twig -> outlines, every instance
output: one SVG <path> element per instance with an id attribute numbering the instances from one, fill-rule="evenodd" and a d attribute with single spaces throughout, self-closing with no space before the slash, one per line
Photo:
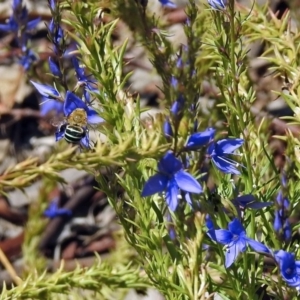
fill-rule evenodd
<path id="1" fill-rule="evenodd" d="M 0 260 L 3 265 L 10 275 L 15 283 L 18 285 L 22 284 L 22 281 L 20 277 L 18 277 L 16 272 L 11 264 L 4 253 L 0 247 Z"/>

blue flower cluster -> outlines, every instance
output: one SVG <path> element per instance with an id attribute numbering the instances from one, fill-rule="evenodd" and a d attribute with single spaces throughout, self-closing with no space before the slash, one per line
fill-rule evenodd
<path id="1" fill-rule="evenodd" d="M 20 65 L 22 65 L 25 71 L 29 70 L 33 62 L 37 60 L 37 56 L 28 46 L 29 39 L 32 32 L 37 26 L 41 19 L 39 18 L 33 20 L 29 20 L 29 16 L 27 8 L 23 5 L 22 0 L 13 0 L 12 7 L 12 14 L 8 20 L 6 24 L 0 24 L 0 30 L 13 33 L 15 35 L 18 47 L 21 51 L 21 55 L 18 56 L 18 61 Z"/>
<path id="2" fill-rule="evenodd" d="M 166 203 L 172 211 L 175 211 L 178 205 L 178 198 L 179 190 L 185 192 L 185 199 L 191 206 L 192 202 L 189 193 L 194 193 L 198 194 L 202 192 L 202 188 L 199 182 L 194 177 L 184 170 L 184 165 L 176 155 L 169 150 L 161 159 L 158 164 L 158 173 L 148 179 L 142 191 L 142 196 L 150 196 L 156 193 L 166 192 Z M 227 156 L 233 154 L 235 150 L 239 148 L 243 143 L 243 139 L 224 139 L 214 142 L 215 129 L 209 128 L 202 132 L 196 132 L 189 137 L 185 146 L 182 151 L 186 152 L 199 150 L 201 148 L 208 145 L 207 156 L 218 169 L 223 172 L 229 174 L 240 174 L 239 170 L 237 169 L 238 163 Z M 180 105 L 177 105 L 175 110 L 173 104 L 172 108 L 174 111 L 173 113 L 176 117 Z"/>
<path id="3" fill-rule="evenodd" d="M 263 244 L 248 237 L 247 238 L 246 232 L 240 220 L 236 218 L 228 224 L 228 229 L 215 229 L 213 222 L 210 216 L 206 214 L 206 225 L 208 229 L 207 234 L 210 238 L 212 240 L 220 244 L 225 245 L 226 249 L 225 258 L 225 267 L 229 268 L 238 257 L 240 253 L 245 252 L 247 245 L 259 254 L 263 254 L 269 257 L 272 257 L 278 265 L 280 273 L 285 282 L 290 286 L 300 290 L 300 261 L 295 261 L 295 254 L 282 250 L 276 251 L 272 251 Z M 268 206 L 268 203 L 260 203 L 259 206 L 263 207 Z"/>
<path id="4" fill-rule="evenodd" d="M 246 236 L 246 232 L 241 222 L 236 218 L 228 224 L 228 230 L 223 229 L 219 229 L 215 230 L 212 220 L 207 216 L 206 222 L 208 230 L 207 234 L 213 241 L 217 242 L 226 246 L 225 263 L 226 268 L 230 267 L 236 259 L 240 253 L 245 251 L 248 245 L 257 252 L 264 253 L 270 253 L 269 249 L 263 244 L 252 239 Z"/>

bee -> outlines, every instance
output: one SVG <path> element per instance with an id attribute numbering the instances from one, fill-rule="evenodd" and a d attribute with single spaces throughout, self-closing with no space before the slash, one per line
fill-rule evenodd
<path id="1" fill-rule="evenodd" d="M 85 137 L 88 132 L 87 125 L 87 113 L 84 109 L 80 108 L 79 108 L 72 110 L 72 113 L 61 122 L 57 123 L 59 122 L 52 121 L 52 125 L 58 127 L 59 127 L 58 132 L 64 132 L 64 139 L 69 143 L 76 144 L 80 143 L 81 139 Z"/>
<path id="2" fill-rule="evenodd" d="M 66 124 L 64 137 L 67 142 L 70 143 L 76 144 L 80 142 L 82 138 L 86 137 L 87 131 L 87 114 L 85 110 L 81 108 L 76 108 L 66 119 Z"/>

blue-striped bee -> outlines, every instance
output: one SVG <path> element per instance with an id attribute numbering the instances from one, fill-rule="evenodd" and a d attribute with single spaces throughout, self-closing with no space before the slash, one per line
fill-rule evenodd
<path id="1" fill-rule="evenodd" d="M 66 119 L 66 125 L 64 137 L 67 142 L 76 144 L 80 142 L 82 138 L 86 137 L 87 131 L 87 114 L 85 110 L 81 108 L 76 108 Z"/>
<path id="2" fill-rule="evenodd" d="M 53 127 L 54 126 L 59 127 L 58 132 L 64 132 L 64 139 L 69 143 L 75 144 L 79 144 L 84 137 L 85 137 L 88 132 L 87 125 L 87 113 L 85 109 L 81 108 L 78 108 L 73 110 L 69 116 L 65 118 L 62 122 L 52 122 Z"/>

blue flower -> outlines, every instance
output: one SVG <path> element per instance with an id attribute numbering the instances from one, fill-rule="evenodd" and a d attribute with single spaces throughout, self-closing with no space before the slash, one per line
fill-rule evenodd
<path id="1" fill-rule="evenodd" d="M 171 79 L 171 85 L 175 88 L 179 87 L 178 86 L 178 79 L 176 77 L 172 76 Z"/>
<path id="2" fill-rule="evenodd" d="M 244 228 L 239 220 L 235 218 L 235 219 L 228 224 L 228 230 L 223 229 L 219 229 L 214 231 L 215 235 L 215 239 L 210 231 L 211 238 L 221 244 L 226 245 L 227 249 L 225 257 L 225 268 L 229 268 L 236 259 L 240 253 L 245 251 L 248 245 L 256 252 L 268 253 L 270 252 L 266 246 L 259 242 L 247 237 L 246 233 Z M 211 229 L 213 228 L 208 228 Z"/>
<path id="3" fill-rule="evenodd" d="M 41 103 L 41 107 L 40 112 L 42 116 L 48 115 L 47 114 L 52 111 L 57 114 L 62 114 L 63 112 L 63 106 L 64 106 L 63 102 L 58 101 L 54 100 L 51 100 L 45 99 L 45 101 Z"/>
<path id="4" fill-rule="evenodd" d="M 41 18 L 33 19 L 35 20 L 28 21 L 28 12 L 27 8 L 22 6 L 22 1 L 16 1 L 14 0 L 12 5 L 12 9 L 13 13 L 11 17 L 8 20 L 7 24 L 0 24 L 0 30 L 10 32 L 18 32 L 20 29 L 22 32 L 22 34 L 29 32 L 35 28 L 39 22 L 40 22 Z"/>
<path id="5" fill-rule="evenodd" d="M 207 234 L 213 241 L 217 241 L 216 237 L 214 224 L 209 214 L 206 214 L 205 221 L 206 226 L 208 229 Z"/>
<path id="6" fill-rule="evenodd" d="M 62 73 L 60 69 L 59 65 L 56 59 L 51 57 L 50 56 L 48 60 L 49 68 L 50 70 L 53 75 L 57 77 L 62 78 Z"/>
<path id="7" fill-rule="evenodd" d="M 41 84 L 31 81 L 31 82 L 35 87 L 41 95 L 47 99 L 54 100 L 61 98 L 60 94 L 59 93 L 56 88 L 54 88 L 48 85 L 45 85 Z"/>
<path id="8" fill-rule="evenodd" d="M 288 199 L 283 197 L 283 195 L 282 191 L 280 191 L 277 196 L 276 203 L 277 201 L 277 209 L 275 212 L 274 224 L 273 225 L 275 230 L 277 234 L 281 234 L 281 238 L 286 241 L 290 239 L 292 234 L 292 231 L 290 223 L 288 219 L 289 209 L 289 207 L 290 203 Z"/>
<path id="9" fill-rule="evenodd" d="M 0 30 L 8 32 L 17 32 L 22 24 L 20 26 L 20 22 L 16 21 L 15 17 L 13 16 L 11 17 L 10 17 L 7 23 L 8 24 L 0 24 Z M 40 21 L 42 19 L 38 18 L 24 24 L 26 24 L 25 30 L 23 30 L 24 34 L 27 32 L 29 32 L 35 28 Z"/>
<path id="10" fill-rule="evenodd" d="M 274 252 L 274 257 L 276 261 L 279 265 L 280 272 L 284 280 L 288 285 L 292 287 L 297 287 L 295 288 L 300 289 L 300 261 L 295 261 L 295 255 L 292 253 L 287 252 L 283 250 L 279 250 Z"/>
<path id="11" fill-rule="evenodd" d="M 177 8 L 177 5 L 171 1 L 167 0 L 159 0 L 159 1 L 162 5 L 162 6 L 170 8 Z"/>
<path id="12" fill-rule="evenodd" d="M 85 73 L 84 68 L 80 67 L 79 62 L 77 58 L 73 56 L 72 58 L 72 62 L 75 69 L 76 75 L 78 80 L 78 84 L 79 86 L 83 85 L 84 87 L 83 91 L 84 97 L 87 102 L 90 102 L 90 95 L 88 91 L 97 92 L 98 92 L 98 89 L 97 89 L 91 85 L 96 83 L 96 80 L 93 80 L 89 78 L 90 76 L 85 75 Z"/>
<path id="13" fill-rule="evenodd" d="M 56 54 L 60 54 L 60 46 L 62 42 L 63 44 L 64 32 L 61 26 L 53 19 L 50 22 L 48 27 L 50 39 L 54 46 L 54 51 Z"/>
<path id="14" fill-rule="evenodd" d="M 225 9 L 227 4 L 227 0 L 208 0 L 208 5 L 209 3 L 210 7 L 216 10 L 223 10 Z"/>
<path id="15" fill-rule="evenodd" d="M 29 69 L 34 62 L 38 60 L 38 58 L 37 54 L 30 49 L 29 49 L 24 52 L 19 61 L 19 64 L 22 65 L 25 71 L 29 70 Z"/>
<path id="16" fill-rule="evenodd" d="M 224 139 L 213 143 L 211 143 L 208 149 L 208 153 L 213 162 L 218 169 L 224 173 L 235 174 L 240 174 L 236 167 L 240 165 L 226 156 L 229 154 L 231 154 L 244 143 L 244 139 Z"/>
<path id="17" fill-rule="evenodd" d="M 245 194 L 247 195 L 243 195 L 236 198 L 232 201 L 235 206 L 236 207 L 239 218 L 240 218 L 243 211 L 248 208 L 255 209 L 260 209 L 273 205 L 273 202 L 258 202 L 255 197 L 251 194 Z"/>
<path id="18" fill-rule="evenodd" d="M 58 206 L 58 199 L 56 198 L 53 200 L 52 200 L 49 206 L 44 212 L 44 216 L 45 216 L 51 219 L 61 216 L 70 216 L 72 215 L 72 211 L 68 209 L 60 208 Z"/>
<path id="19" fill-rule="evenodd" d="M 67 119 L 74 110 L 79 109 L 84 109 L 87 115 L 87 124 L 97 124 L 103 122 L 103 119 L 98 115 L 96 111 L 89 107 L 78 97 L 73 93 L 69 91 L 67 91 L 64 103 L 63 111 L 66 118 Z M 63 138 L 65 133 L 66 126 L 63 126 L 59 128 L 59 129 L 56 133 L 56 141 L 57 141 Z M 89 147 L 89 137 L 87 133 L 81 140 L 82 145 L 87 148 Z"/>
<path id="20" fill-rule="evenodd" d="M 215 129 L 211 128 L 207 128 L 205 131 L 192 134 L 189 138 L 185 147 L 186 150 L 196 150 L 208 144 L 213 140 L 215 132 Z"/>
<path id="21" fill-rule="evenodd" d="M 149 178 L 144 187 L 142 192 L 142 196 L 144 197 L 152 195 L 156 193 L 166 192 L 166 200 L 167 204 L 172 211 L 175 211 L 178 205 L 178 197 L 179 189 L 186 192 L 196 193 L 198 194 L 202 192 L 202 188 L 196 179 L 188 173 L 183 170 L 183 166 L 179 159 L 178 160 L 170 150 L 163 156 L 158 165 L 159 173 Z"/>
<path id="22" fill-rule="evenodd" d="M 176 121 L 178 121 L 182 118 L 184 105 L 185 101 L 183 96 L 181 94 L 177 99 L 172 105 L 170 110 L 172 114 Z"/>
<path id="23" fill-rule="evenodd" d="M 173 135 L 173 130 L 170 122 L 168 119 L 164 122 L 163 127 L 163 131 L 165 136 L 167 140 L 171 140 L 170 139 Z"/>
<path id="24" fill-rule="evenodd" d="M 51 9 L 51 10 L 55 11 L 55 10 L 57 6 L 57 1 L 55 0 L 51 0 L 49 1 L 49 5 Z"/>

